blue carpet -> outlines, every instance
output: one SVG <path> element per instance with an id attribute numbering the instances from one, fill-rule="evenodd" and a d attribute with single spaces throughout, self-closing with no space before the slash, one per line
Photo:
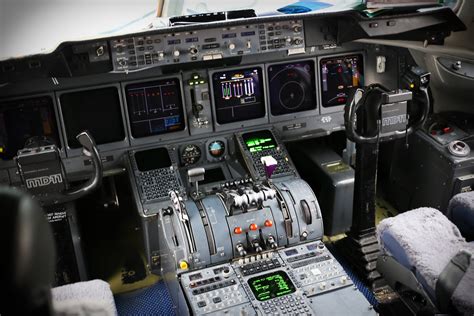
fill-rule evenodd
<path id="1" fill-rule="evenodd" d="M 370 288 L 369 289 L 366 285 L 357 275 L 352 269 L 351 267 L 338 252 L 336 248 L 330 243 L 325 243 L 327 248 L 341 265 L 345 271 L 361 293 L 363 294 L 370 304 L 376 308 L 378 307 L 378 302 Z"/>
<path id="2" fill-rule="evenodd" d="M 148 288 L 135 291 L 129 293 L 119 294 L 114 297 L 118 313 L 119 316 L 126 315 L 161 315 L 166 316 L 171 315 L 175 315 L 173 308 L 173 304 L 167 288 L 164 282 L 157 282 L 157 283 Z"/>

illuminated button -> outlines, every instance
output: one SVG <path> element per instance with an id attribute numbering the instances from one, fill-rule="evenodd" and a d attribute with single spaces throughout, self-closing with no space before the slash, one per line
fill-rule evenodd
<path id="1" fill-rule="evenodd" d="M 240 227 L 235 227 L 234 229 L 234 233 L 237 234 L 241 234 L 242 232 L 242 228 Z"/>
<path id="2" fill-rule="evenodd" d="M 253 231 L 257 230 L 258 228 L 257 224 L 253 223 L 251 225 L 250 223 L 249 229 Z"/>
<path id="3" fill-rule="evenodd" d="M 267 219 L 264 223 L 265 227 L 272 227 L 273 226 L 273 222 L 271 220 Z"/>
<path id="4" fill-rule="evenodd" d="M 180 269 L 185 270 L 187 270 L 189 266 L 188 267 L 188 263 L 184 260 L 182 260 L 182 262 L 181 260 L 179 264 L 180 268 Z"/>

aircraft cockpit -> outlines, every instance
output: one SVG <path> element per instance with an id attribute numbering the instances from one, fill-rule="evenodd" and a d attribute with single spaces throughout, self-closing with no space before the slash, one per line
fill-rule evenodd
<path id="1" fill-rule="evenodd" d="M 440 315 L 474 315 L 474 306 L 474 134 L 474 85 L 473 22 L 474 2 L 467 0 L 406 0 L 249 1 L 222 4 L 212 0 L 90 2 L 79 0 L 66 11 L 63 5 L 42 0 L 26 9 L 23 2 L 0 2 L 0 34 L 5 38 L 0 49 L 0 229 L 2 236 L 0 315 Z M 26 30 L 14 16 L 45 23 Z"/>

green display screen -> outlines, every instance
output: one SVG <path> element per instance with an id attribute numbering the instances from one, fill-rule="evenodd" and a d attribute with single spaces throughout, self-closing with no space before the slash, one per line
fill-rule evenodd
<path id="1" fill-rule="evenodd" d="M 257 300 L 261 301 L 265 301 L 271 299 L 276 298 L 290 294 L 296 291 L 294 284 L 292 283 L 287 274 L 283 271 L 277 271 L 275 272 L 255 277 L 248 280 L 248 283 L 253 293 Z"/>
<path id="2" fill-rule="evenodd" d="M 247 148 L 251 153 L 255 152 L 259 152 L 277 147 L 277 144 L 272 134 L 269 130 L 264 130 L 260 131 L 243 134 L 242 136 Z"/>

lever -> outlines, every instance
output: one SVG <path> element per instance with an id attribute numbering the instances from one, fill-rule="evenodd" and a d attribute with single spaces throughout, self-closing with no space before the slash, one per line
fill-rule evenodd
<path id="1" fill-rule="evenodd" d="M 193 182 L 195 186 L 195 190 L 194 194 L 197 198 L 201 193 L 199 191 L 199 187 L 198 185 L 199 181 L 203 181 L 205 177 L 205 169 L 201 167 L 202 168 L 195 168 L 189 169 L 187 173 L 188 177 L 188 181 L 191 185 Z"/>
<path id="2" fill-rule="evenodd" d="M 305 222 L 307 225 L 311 225 L 312 223 L 312 216 L 310 208 L 306 200 L 305 201 L 304 199 L 300 201 L 301 209 L 302 209 Z"/>
<path id="3" fill-rule="evenodd" d="M 270 247 L 272 249 L 276 249 L 278 247 L 277 243 L 275 239 L 272 235 L 269 235 L 267 239 L 267 243 Z"/>
<path id="4" fill-rule="evenodd" d="M 251 244 L 252 244 L 252 246 L 257 253 L 259 253 L 263 251 L 263 249 L 260 245 L 259 240 L 253 240 Z"/>
<path id="5" fill-rule="evenodd" d="M 237 244 L 235 248 L 237 252 L 239 255 L 239 256 L 243 257 L 247 255 L 247 252 L 244 247 L 242 243 L 238 243 L 240 244 Z"/>
<path id="6" fill-rule="evenodd" d="M 261 157 L 261 161 L 264 166 L 265 171 L 267 179 L 270 179 L 272 175 L 276 169 L 278 164 L 277 160 L 274 157 L 270 156 L 263 156 L 265 157 Z"/>

